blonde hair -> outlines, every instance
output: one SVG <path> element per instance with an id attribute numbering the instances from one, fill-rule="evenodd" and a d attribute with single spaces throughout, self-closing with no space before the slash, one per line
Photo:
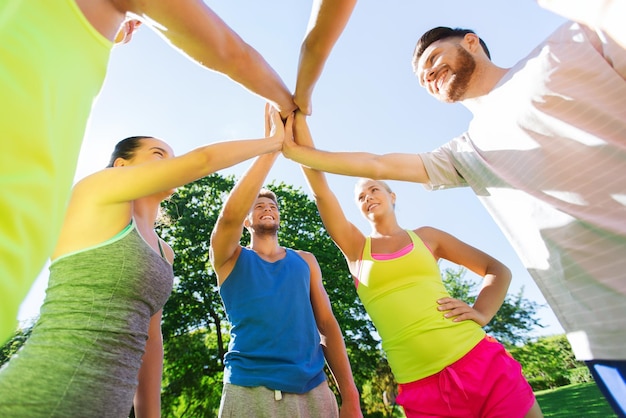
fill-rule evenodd
<path id="1" fill-rule="evenodd" d="M 374 181 L 381 185 L 387 192 L 392 193 L 393 193 L 393 191 L 387 182 L 386 182 L 382 180 L 378 180 L 367 178 L 360 178 L 355 185 L 354 190 L 355 194 L 359 187 L 360 187 L 365 183 L 369 181 Z"/>
<path id="2" fill-rule="evenodd" d="M 358 199 L 357 191 L 361 188 L 363 184 L 369 181 L 371 181 L 375 182 L 384 188 L 388 193 L 393 194 L 394 194 L 394 192 L 386 181 L 373 179 L 369 178 L 360 178 L 356 183 L 354 189 L 355 200 L 359 200 Z M 393 207 L 395 210 L 395 203 L 393 203 Z"/>

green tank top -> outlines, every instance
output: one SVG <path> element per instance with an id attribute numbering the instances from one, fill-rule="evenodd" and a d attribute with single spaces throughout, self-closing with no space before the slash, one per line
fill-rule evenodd
<path id="1" fill-rule="evenodd" d="M 443 313 L 437 310 L 437 299 L 449 296 L 443 284 L 438 266 L 431 252 L 413 231 L 407 230 L 413 244 L 413 249 L 405 255 L 389 260 L 373 260 L 371 253 L 371 238 L 367 237 L 362 256 L 357 282 L 357 292 L 375 326 L 382 340 L 382 345 L 391 368 L 398 383 L 408 383 L 434 374 L 461 358 L 486 336 L 484 330 L 474 321 L 454 322 L 443 317 Z"/>

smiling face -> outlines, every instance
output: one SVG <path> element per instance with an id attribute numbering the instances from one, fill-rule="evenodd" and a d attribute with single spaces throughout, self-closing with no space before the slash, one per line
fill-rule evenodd
<path id="1" fill-rule="evenodd" d="M 360 179 L 355 188 L 355 196 L 357 205 L 360 209 L 365 218 L 373 222 L 378 218 L 389 213 L 393 213 L 395 202 L 395 195 L 385 182 L 369 179 Z"/>
<path id="2" fill-rule="evenodd" d="M 471 82 L 472 77 L 476 69 L 476 60 L 462 45 L 459 38 L 448 38 L 432 43 L 424 52 L 417 63 L 416 74 L 421 86 L 425 88 L 432 96 L 441 101 L 450 103 L 463 100 Z"/>
<path id="3" fill-rule="evenodd" d="M 280 215 L 277 203 L 272 198 L 262 196 L 257 198 L 245 220 L 245 225 L 250 231 L 252 233 L 259 235 L 269 235 L 276 234 L 279 228 L 280 220 Z"/>

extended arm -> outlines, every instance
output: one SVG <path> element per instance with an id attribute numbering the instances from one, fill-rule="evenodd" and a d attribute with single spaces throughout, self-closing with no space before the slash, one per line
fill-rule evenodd
<path id="1" fill-rule="evenodd" d="M 134 399 L 134 409 L 136 418 L 159 418 L 161 415 L 161 385 L 163 365 L 163 345 L 161 329 L 161 322 L 162 310 L 152 316 L 149 326 L 148 337 L 145 348 L 145 352 L 142 358 L 142 363 L 138 375 L 138 385 Z"/>
<path id="2" fill-rule="evenodd" d="M 99 190 L 97 197 L 100 203 L 105 204 L 130 201 L 159 192 L 175 188 L 246 160 L 258 155 L 280 150 L 283 139 L 282 123 L 278 112 L 272 108 L 270 114 L 272 121 L 282 128 L 278 131 L 272 132 L 267 138 L 227 141 L 210 144 L 196 149 L 177 157 L 153 161 L 138 165 L 133 165 L 102 170 L 80 181 L 75 187 L 74 195 L 80 194 L 82 189 L 86 189 L 86 194 L 91 195 L 90 190 Z"/>
<path id="3" fill-rule="evenodd" d="M 306 35 L 302 44 L 299 62 L 297 81 L 294 98 L 295 103 L 303 113 L 310 115 L 312 111 L 311 98 L 314 87 L 322 72 L 326 61 L 333 47 L 343 31 L 351 15 L 357 0 L 313 0 L 312 9 Z"/>
<path id="4" fill-rule="evenodd" d="M 353 273 L 356 261 L 360 259 L 362 249 L 365 242 L 365 237 L 356 226 L 349 222 L 344 213 L 337 198 L 329 187 L 324 173 L 302 166 L 302 169 L 312 193 L 324 225 L 330 236 L 345 256 Z M 303 144 L 308 149 L 314 149 L 311 135 L 306 120 L 306 116 L 300 112 L 296 112 L 294 124 L 294 137 L 299 144 Z"/>
<path id="5" fill-rule="evenodd" d="M 482 326 L 490 322 L 501 306 L 506 296 L 511 280 L 511 272 L 504 264 L 487 254 L 463 242 L 451 235 L 433 228 L 424 227 L 415 231 L 428 245 L 435 257 L 445 259 L 467 268 L 483 278 L 482 286 L 473 306 L 469 307 L 466 303 L 452 298 L 447 298 L 440 300 L 440 310 L 447 311 L 445 317 L 455 317 L 454 321 L 473 320 Z"/>
<path id="6" fill-rule="evenodd" d="M 86 17 L 97 30 L 110 40 L 114 39 L 127 12 L 131 12 L 162 36 L 177 49 L 207 68 L 222 73 L 255 93 L 273 103 L 285 117 L 296 108 L 291 94 L 281 78 L 257 51 L 245 42 L 201 0 L 179 0 L 175 1 L 153 0 L 77 0 L 78 5 Z"/>
<path id="7" fill-rule="evenodd" d="M 329 173 L 382 180 L 397 180 L 421 183 L 427 183 L 429 179 L 422 160 L 418 154 L 394 153 L 380 155 L 363 152 L 332 152 L 319 150 L 307 145 L 286 140 L 283 146 L 283 154 L 288 158 L 304 166 Z"/>
<path id="8" fill-rule="evenodd" d="M 626 0 L 538 0 L 538 4 L 542 7 L 560 15 L 568 19 L 573 20 L 604 31 L 608 34 L 623 47 L 626 48 L 626 27 L 624 24 L 623 19 L 626 14 Z"/>
<path id="9" fill-rule="evenodd" d="M 269 172 L 279 153 L 275 152 L 258 157 L 238 181 L 230 193 L 221 211 L 211 236 L 210 251 L 210 258 L 217 275 L 220 284 L 228 275 L 234 266 L 233 256 L 237 254 L 244 220 L 255 200 Z M 286 127 L 287 135 L 291 135 L 292 116 L 289 116 Z M 273 127 L 285 135 L 282 123 L 278 121 Z"/>
<path id="10" fill-rule="evenodd" d="M 342 400 L 340 414 L 341 418 L 352 417 L 362 417 L 359 399 L 359 394 L 353 379 L 351 368 L 347 354 L 342 333 L 338 323 L 332 311 L 330 301 L 323 285 L 321 272 L 317 260 L 310 252 L 298 251 L 309 265 L 311 273 L 310 287 L 311 291 L 311 302 L 321 340 L 321 342 L 326 360 L 337 382 Z"/>

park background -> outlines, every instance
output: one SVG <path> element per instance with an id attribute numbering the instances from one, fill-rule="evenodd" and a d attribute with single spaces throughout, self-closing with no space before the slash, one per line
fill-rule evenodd
<path id="1" fill-rule="evenodd" d="M 359 150 L 377 153 L 430 151 L 465 131 L 472 116 L 461 104 L 443 104 L 430 97 L 419 85 L 412 71 L 411 58 L 416 41 L 425 30 L 441 25 L 474 29 L 486 42 L 496 65 L 508 67 L 523 57 L 565 20 L 542 9 L 532 0 L 505 2 L 494 0 L 471 2 L 460 0 L 441 0 L 436 2 L 361 0 L 356 6 L 350 21 L 330 56 L 313 95 L 313 113 L 308 122 L 318 148 L 333 151 Z M 76 180 L 104 167 L 115 144 L 124 137 L 135 135 L 151 135 L 167 141 L 178 155 L 210 142 L 263 136 L 263 100 L 220 74 L 206 70 L 167 45 L 156 33 L 144 24 L 129 44 L 115 47 L 112 53 L 107 78 L 93 108 L 80 156 L 76 176 Z M 396 210 L 400 224 L 408 228 L 429 225 L 442 229 L 502 260 L 513 271 L 512 294 L 524 287 L 524 297 L 543 305 L 537 314 L 544 327 L 533 330 L 535 336 L 560 334 L 563 330 L 540 292 L 503 235 L 469 187 L 428 193 L 421 185 L 399 182 L 389 182 L 398 196 Z M 205 2 L 247 42 L 257 49 L 280 75 L 290 89 L 294 90 L 300 46 L 308 21 L 311 5 L 308 1 L 278 0 L 263 2 L 243 0 Z M 354 178 L 328 175 L 330 185 L 339 197 L 348 217 L 367 234 L 368 228 L 353 202 Z M 47 266 L 37 280 L 20 310 L 19 319 L 25 322 L 37 315 L 45 294 Z M 278 180 L 308 190 L 298 165 L 281 157 L 268 176 L 268 180 Z M 250 163 L 245 162 L 219 173 L 240 176 Z"/>

